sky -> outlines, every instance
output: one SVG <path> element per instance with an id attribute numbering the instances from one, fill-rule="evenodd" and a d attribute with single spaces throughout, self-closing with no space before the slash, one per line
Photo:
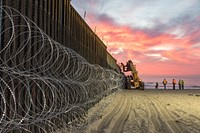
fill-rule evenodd
<path id="1" fill-rule="evenodd" d="M 116 58 L 118 63 L 122 62 L 125 63 L 129 60 L 132 60 L 136 67 L 140 75 L 200 75 L 200 5 L 200 0 L 128 0 L 72 0 L 71 4 L 78 12 L 90 27 L 102 40 L 113 57 Z"/>

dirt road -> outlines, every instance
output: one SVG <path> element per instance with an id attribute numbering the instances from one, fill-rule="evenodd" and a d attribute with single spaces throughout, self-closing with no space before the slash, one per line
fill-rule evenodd
<path id="1" fill-rule="evenodd" d="M 92 133 L 154 133 L 196 133 L 200 132 L 200 95 L 200 90 L 143 90 L 123 90 L 107 97 L 89 111 L 87 120 L 90 126 L 83 132 Z"/>

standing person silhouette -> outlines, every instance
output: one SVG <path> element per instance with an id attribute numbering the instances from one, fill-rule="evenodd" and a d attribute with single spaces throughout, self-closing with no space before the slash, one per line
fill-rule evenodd
<path id="1" fill-rule="evenodd" d="M 178 84 L 179 85 L 179 89 L 181 89 L 182 85 L 182 80 L 180 78 Z"/>
<path id="2" fill-rule="evenodd" d="M 182 89 L 184 89 L 184 80 L 182 80 L 181 86 L 182 84 Z"/>
<path id="3" fill-rule="evenodd" d="M 164 90 L 166 90 L 166 88 L 167 80 L 165 79 L 163 80 Z"/>
<path id="4" fill-rule="evenodd" d="M 155 89 L 158 89 L 158 82 L 156 82 Z"/>
<path id="5" fill-rule="evenodd" d="M 174 78 L 172 81 L 173 86 L 173 90 L 175 90 L 176 80 Z"/>

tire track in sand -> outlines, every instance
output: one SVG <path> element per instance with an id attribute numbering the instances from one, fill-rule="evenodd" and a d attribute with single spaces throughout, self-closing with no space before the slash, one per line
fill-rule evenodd
<path id="1" fill-rule="evenodd" d="M 158 101 L 160 100 L 152 98 L 148 97 L 148 98 L 152 103 L 153 104 L 155 109 L 156 109 L 158 114 L 159 114 L 159 116 L 164 123 L 165 124 L 171 129 L 171 132 L 176 133 L 180 133 L 182 132 L 181 127 L 177 124 L 175 120 L 172 116 L 170 112 L 170 111 L 167 110 L 161 102 Z"/>
<path id="2" fill-rule="evenodd" d="M 124 103 L 122 107 L 120 112 L 122 113 L 118 115 L 120 115 L 116 122 L 115 123 L 114 127 L 112 128 L 112 132 L 117 133 L 122 133 L 124 128 L 124 126 L 129 116 L 131 108 L 132 107 L 130 94 L 126 92 L 125 102 Z"/>
<path id="3" fill-rule="evenodd" d="M 148 105 L 150 112 L 150 118 L 155 130 L 155 131 L 159 131 L 160 129 L 160 118 L 159 117 L 161 116 L 158 115 L 159 113 L 155 106 L 155 104 L 151 102 L 151 103 L 148 104 Z"/>
<path id="4" fill-rule="evenodd" d="M 125 97 L 121 95 L 116 98 L 118 99 L 122 99 L 118 101 L 120 102 L 119 103 L 115 105 L 115 107 L 110 111 L 111 112 L 107 114 L 102 120 L 99 126 L 98 127 L 97 131 L 95 132 L 100 133 L 104 133 L 105 131 L 104 130 L 109 127 L 110 124 L 115 115 L 117 115 L 120 110 L 122 107 L 124 103 L 125 99 Z"/>

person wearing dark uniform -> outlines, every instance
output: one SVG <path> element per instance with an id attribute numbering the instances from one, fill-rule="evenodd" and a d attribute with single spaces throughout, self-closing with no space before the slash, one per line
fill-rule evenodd
<path id="1" fill-rule="evenodd" d="M 158 82 L 156 82 L 155 90 L 156 89 L 158 89 Z"/>

